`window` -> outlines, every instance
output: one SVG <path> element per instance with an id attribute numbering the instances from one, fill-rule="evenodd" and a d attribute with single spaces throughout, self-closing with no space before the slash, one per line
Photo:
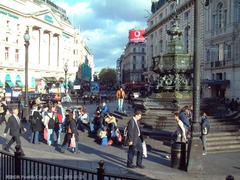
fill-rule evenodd
<path id="1" fill-rule="evenodd" d="M 163 14 L 161 12 L 159 15 L 159 21 L 163 18 Z"/>
<path id="2" fill-rule="evenodd" d="M 136 68 L 136 56 L 133 56 L 133 70 L 137 69 Z"/>
<path id="3" fill-rule="evenodd" d="M 6 37 L 6 41 L 7 43 L 9 39 L 7 38 L 9 37 Z"/>
<path id="4" fill-rule="evenodd" d="M 216 80 L 223 80 L 223 74 L 221 73 L 216 73 Z"/>
<path id="5" fill-rule="evenodd" d="M 143 47 L 142 50 L 143 54 L 145 51 L 145 49 Z"/>
<path id="6" fill-rule="evenodd" d="M 224 12 L 223 9 L 223 3 L 219 3 L 217 6 L 217 26 L 218 28 L 222 28 L 225 27 L 226 23 L 226 19 L 227 13 L 226 9 Z"/>
<path id="7" fill-rule="evenodd" d="M 238 11 L 237 9 L 238 13 L 238 17 L 236 18 L 238 18 L 238 22 L 240 22 L 240 0 L 238 2 Z"/>
<path id="8" fill-rule="evenodd" d="M 190 26 L 187 26 L 184 31 L 184 45 L 186 52 L 189 52 L 189 38 Z"/>
<path id="9" fill-rule="evenodd" d="M 19 62 L 19 49 L 16 49 L 15 52 L 15 61 L 18 62 Z"/>
<path id="10" fill-rule="evenodd" d="M 162 29 L 159 29 L 159 36 L 162 37 Z"/>
<path id="11" fill-rule="evenodd" d="M 227 58 L 231 58 L 231 45 L 227 45 Z"/>
<path id="12" fill-rule="evenodd" d="M 210 50 L 208 48 L 206 56 L 207 61 L 210 61 Z"/>
<path id="13" fill-rule="evenodd" d="M 215 76 L 216 75 L 212 74 L 212 80 L 215 80 Z"/>
<path id="14" fill-rule="evenodd" d="M 163 41 L 161 39 L 159 42 L 159 48 L 161 54 L 163 51 Z"/>
<path id="15" fill-rule="evenodd" d="M 170 11 L 171 13 L 174 9 L 174 4 L 171 4 L 170 7 Z"/>
<path id="16" fill-rule="evenodd" d="M 136 52 L 136 48 L 134 46 L 133 51 L 134 52 Z"/>
<path id="17" fill-rule="evenodd" d="M 184 20 L 188 20 L 189 18 L 190 11 L 186 11 L 184 14 Z"/>
<path id="18" fill-rule="evenodd" d="M 9 47 L 5 47 L 5 60 L 7 61 L 9 58 Z"/>
<path id="19" fill-rule="evenodd" d="M 151 57 L 153 57 L 153 45 L 151 45 Z"/>
<path id="20" fill-rule="evenodd" d="M 146 57 L 142 56 L 142 69 L 144 69 L 145 65 L 145 58 Z"/>
<path id="21" fill-rule="evenodd" d="M 224 44 L 219 44 L 218 47 L 218 54 L 219 52 L 218 59 L 219 61 L 223 61 L 224 59 Z"/>

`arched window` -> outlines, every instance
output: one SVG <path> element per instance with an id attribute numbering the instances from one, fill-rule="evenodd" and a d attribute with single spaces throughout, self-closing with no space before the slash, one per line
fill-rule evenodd
<path id="1" fill-rule="evenodd" d="M 222 28 L 224 27 L 226 23 L 225 20 L 226 22 L 227 11 L 224 11 L 223 8 L 223 3 L 220 2 L 217 6 L 217 26 L 218 28 Z"/>

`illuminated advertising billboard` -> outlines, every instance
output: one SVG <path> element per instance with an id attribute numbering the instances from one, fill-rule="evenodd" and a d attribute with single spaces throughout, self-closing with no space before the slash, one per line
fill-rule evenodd
<path id="1" fill-rule="evenodd" d="M 145 29 L 141 30 L 130 30 L 129 33 L 129 42 L 144 42 L 145 41 L 145 37 L 144 39 L 143 35 L 145 31 Z"/>

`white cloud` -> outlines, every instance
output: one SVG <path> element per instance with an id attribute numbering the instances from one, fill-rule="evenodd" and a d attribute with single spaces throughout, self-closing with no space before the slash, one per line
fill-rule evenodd
<path id="1" fill-rule="evenodd" d="M 133 28 L 146 28 L 146 19 L 143 17 L 147 15 L 146 10 L 150 10 L 151 0 L 84 0 L 74 1 L 77 2 L 73 5 L 69 5 L 72 1 L 56 0 L 54 2 L 58 1 L 58 5 L 65 9 L 76 27 L 80 27 L 84 37 L 88 39 L 87 43 L 89 47 L 92 51 L 94 55 L 95 69 L 106 67 L 115 67 L 116 61 L 120 56 L 124 47 L 128 41 L 128 31 Z"/>

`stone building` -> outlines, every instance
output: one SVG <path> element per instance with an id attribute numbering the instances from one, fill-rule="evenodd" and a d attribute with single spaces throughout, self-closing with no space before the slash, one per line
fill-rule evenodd
<path id="1" fill-rule="evenodd" d="M 215 0 L 210 2 L 209 7 L 205 8 L 205 62 L 204 67 L 205 71 L 203 91 L 203 97 L 217 97 L 236 98 L 240 97 L 240 0 Z"/>
<path id="2" fill-rule="evenodd" d="M 75 79 L 80 64 L 84 62 L 85 58 L 89 56 L 89 66 L 93 67 L 93 57 L 90 52 L 86 50 L 87 47 L 79 30 L 74 28 L 67 16 L 65 10 L 48 0 L 1 0 L 0 5 L 0 70 L 0 84 L 3 89 L 8 89 L 12 93 L 18 90 L 23 90 L 25 75 L 25 53 L 24 40 L 23 36 L 28 26 L 29 30 L 30 39 L 29 52 L 29 90 L 42 92 L 49 81 L 54 82 L 59 82 L 64 80 L 64 64 L 67 63 L 68 67 L 68 80 L 73 82 Z M 58 87 L 59 90 L 61 85 L 52 83 L 50 88 Z"/>

